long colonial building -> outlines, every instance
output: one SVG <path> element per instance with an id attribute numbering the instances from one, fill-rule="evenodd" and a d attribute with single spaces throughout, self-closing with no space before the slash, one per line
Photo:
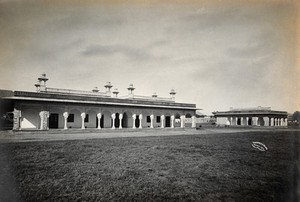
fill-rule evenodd
<path id="1" fill-rule="evenodd" d="M 196 127 L 195 118 L 196 108 L 196 104 L 181 103 L 175 102 L 175 91 L 171 90 L 169 98 L 158 97 L 155 93 L 151 96 L 138 96 L 133 94 L 135 89 L 131 83 L 128 88 L 128 96 L 118 97 L 119 91 L 115 89 L 111 91 L 112 86 L 110 82 L 105 85 L 106 91 L 101 93 L 96 87 L 91 91 L 82 91 L 65 89 L 50 88 L 46 86 L 47 79 L 46 74 L 42 74 L 35 85 L 36 87 L 36 92 L 15 91 L 0 90 L 1 114 L 6 117 L 6 121 L 2 121 L 2 126 L 7 124 L 7 120 L 11 119 L 12 130 L 24 130 L 28 129 L 33 130 L 63 129 L 78 128 L 82 129 L 91 128 L 95 128 L 99 129 L 104 128 L 118 129 L 127 128 L 163 128 L 168 127 L 172 128 L 179 127 Z"/>
<path id="2" fill-rule="evenodd" d="M 229 125 L 238 126 L 287 126 L 287 115 L 288 115 L 286 111 L 277 111 L 273 110 L 272 111 L 270 107 L 259 107 L 261 106 L 254 108 L 232 108 L 228 111 L 224 111 L 220 112 L 219 111 L 213 112 L 214 116 L 215 116 L 217 125 L 224 125 L 231 126 Z"/>

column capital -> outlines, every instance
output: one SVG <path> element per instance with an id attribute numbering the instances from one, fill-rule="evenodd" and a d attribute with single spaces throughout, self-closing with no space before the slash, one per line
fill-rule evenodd
<path id="1" fill-rule="evenodd" d="M 69 115 L 69 113 L 68 112 L 64 112 L 63 115 L 64 118 L 67 119 Z"/>

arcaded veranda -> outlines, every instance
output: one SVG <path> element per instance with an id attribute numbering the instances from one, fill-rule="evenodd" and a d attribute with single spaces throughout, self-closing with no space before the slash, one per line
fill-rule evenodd
<path id="1" fill-rule="evenodd" d="M 111 90 L 112 84 L 108 81 L 105 86 L 105 92 L 100 92 L 97 87 L 90 91 L 66 89 L 50 88 L 45 85 L 48 80 L 46 74 L 42 74 L 35 85 L 37 92 L 17 91 L 1 91 L 0 96 L 1 103 L 5 103 L 6 106 L 1 108 L 1 113 L 10 114 L 13 118 L 12 130 L 37 130 L 60 129 L 81 128 L 79 129 L 94 128 L 100 129 L 105 128 L 117 129 L 130 128 L 136 129 L 139 128 L 155 128 L 196 127 L 196 119 L 195 115 L 197 109 L 195 104 L 175 102 L 175 89 L 170 91 L 170 97 L 160 97 L 155 93 L 150 96 L 140 96 L 133 93 L 135 89 L 131 83 L 128 88 L 128 95 L 118 97 L 119 92 L 117 89 Z"/>
<path id="2" fill-rule="evenodd" d="M 259 107 L 255 108 L 251 108 L 233 109 L 233 108 L 228 111 L 218 112 L 218 111 L 213 113 L 216 118 L 217 122 L 218 125 L 237 126 L 275 126 L 273 127 L 282 126 L 287 126 L 287 112 L 283 111 L 277 111 L 273 110 L 272 111 L 270 107 Z"/>

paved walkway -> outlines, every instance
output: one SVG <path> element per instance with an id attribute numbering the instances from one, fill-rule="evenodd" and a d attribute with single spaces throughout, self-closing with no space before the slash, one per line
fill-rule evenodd
<path id="1" fill-rule="evenodd" d="M 128 129 L 116 130 L 106 129 L 96 130 L 96 129 L 85 131 L 79 129 L 75 129 L 66 131 L 62 130 L 38 131 L 22 131 L 18 132 L 6 131 L 0 131 L 0 142 L 25 142 L 48 141 L 76 140 L 89 139 L 109 138 L 130 137 L 136 137 L 159 136 L 189 135 L 213 134 L 222 133 L 250 132 L 269 131 L 275 130 L 290 131 L 300 131 L 300 129 L 276 128 L 222 128 L 214 127 L 214 128 L 190 129 L 134 129 L 136 130 Z"/>

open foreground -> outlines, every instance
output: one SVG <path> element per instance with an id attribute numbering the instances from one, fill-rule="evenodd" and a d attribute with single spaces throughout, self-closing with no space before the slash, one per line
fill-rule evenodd
<path id="1" fill-rule="evenodd" d="M 299 166 L 299 159 L 300 137 L 299 131 L 278 130 L 222 132 L 209 133 L 204 130 L 199 131 L 190 131 L 188 135 L 183 131 L 183 135 L 173 134 L 171 130 L 168 136 L 123 137 L 94 139 L 43 141 L 22 141 L 1 141 L 0 146 L 0 201 L 299 201 Z M 268 147 L 268 151 L 261 151 L 250 146 L 254 140 L 264 143 Z"/>

